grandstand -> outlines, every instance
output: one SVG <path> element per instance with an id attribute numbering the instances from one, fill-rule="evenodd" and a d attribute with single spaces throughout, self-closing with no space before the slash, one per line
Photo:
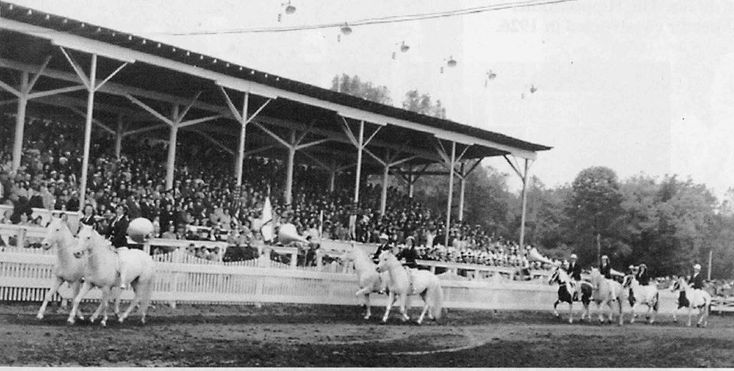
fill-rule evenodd
<path id="1" fill-rule="evenodd" d="M 376 242 L 379 233 L 387 233 L 399 244 L 412 234 L 422 247 L 420 258 L 470 264 L 522 266 L 523 233 L 518 244 L 493 240 L 490 233 L 463 223 L 463 205 L 459 205 L 458 222 L 451 219 L 451 196 L 445 213 L 428 213 L 412 197 L 413 183 L 422 175 L 446 174 L 450 178 L 448 194 L 453 194 L 453 177 L 459 177 L 462 196 L 465 177 L 486 157 L 503 156 L 525 184 L 529 164 L 547 147 L 485 130 L 368 101 L 249 68 L 156 41 L 0 1 L 0 167 L 1 201 L 10 212 L 0 224 L 34 224 L 25 218 L 33 208 L 76 212 L 89 203 L 98 217 L 98 228 L 103 229 L 115 204 L 127 203 L 132 215 L 153 219 L 159 238 L 220 241 L 236 246 L 249 246 L 257 234 L 253 227 L 269 193 L 279 222 L 293 222 L 301 232 L 322 239 Z M 407 192 L 387 188 L 389 176 L 400 176 L 408 182 Z M 382 175 L 382 186 L 368 186 L 365 175 Z M 200 249 L 195 253 L 202 259 L 222 256 Z M 304 251 L 302 265 L 314 260 Z M 523 226 L 525 206 L 523 186 Z"/>

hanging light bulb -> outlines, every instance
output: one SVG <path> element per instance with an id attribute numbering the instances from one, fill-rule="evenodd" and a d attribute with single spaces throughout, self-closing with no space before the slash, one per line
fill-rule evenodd
<path id="1" fill-rule="evenodd" d="M 400 51 L 404 53 L 408 51 L 410 48 L 409 44 L 408 46 L 403 40 L 400 46 Z"/>
<path id="2" fill-rule="evenodd" d="M 491 70 L 489 70 L 486 74 L 488 79 L 491 80 L 495 79 L 497 77 L 496 73 L 495 73 Z"/>
<path id="3" fill-rule="evenodd" d="M 290 1 L 288 1 L 288 3 L 282 5 L 285 5 L 285 13 L 288 14 L 292 14 L 296 12 L 296 7 L 292 5 Z"/>
<path id="4" fill-rule="evenodd" d="M 345 21 L 345 23 L 340 29 L 342 34 L 347 35 L 351 34 L 352 33 L 352 29 Z"/>
<path id="5" fill-rule="evenodd" d="M 531 85 L 530 89 L 530 93 L 532 94 L 536 92 L 538 90 L 537 87 L 536 87 L 533 85 L 535 84 Z"/>
<path id="6" fill-rule="evenodd" d="M 446 63 L 448 67 L 455 67 L 457 65 L 457 61 L 451 56 L 450 56 Z"/>

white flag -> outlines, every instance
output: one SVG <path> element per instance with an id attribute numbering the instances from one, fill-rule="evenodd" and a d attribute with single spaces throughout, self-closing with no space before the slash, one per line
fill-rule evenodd
<path id="1" fill-rule="evenodd" d="M 264 241 L 269 242 L 273 240 L 274 235 L 273 226 L 273 222 L 272 207 L 268 196 L 265 201 L 265 205 L 264 205 L 261 219 L 262 223 L 261 231 Z"/>

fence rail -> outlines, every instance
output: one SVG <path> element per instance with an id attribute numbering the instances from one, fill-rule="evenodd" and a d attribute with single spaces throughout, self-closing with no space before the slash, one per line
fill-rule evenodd
<path id="1" fill-rule="evenodd" d="M 289 265 L 269 261 L 265 267 L 258 259 L 242 262 L 209 264 L 188 256 L 181 249 L 171 253 L 156 255 L 156 274 L 153 296 L 154 301 L 177 303 L 294 303 L 317 304 L 354 305 L 360 304 L 354 294 L 358 288 L 356 274 L 339 270 L 328 272 L 314 270 L 294 269 Z M 535 281 L 523 282 L 507 280 L 498 275 L 488 280 L 469 280 L 450 273 L 441 275 L 446 308 L 457 308 L 521 310 L 549 310 L 556 297 L 556 287 Z M 51 281 L 55 256 L 47 254 L 31 254 L 5 251 L 0 253 L 0 301 L 42 301 Z M 674 296 L 668 292 L 661 292 L 662 312 L 674 310 Z M 70 297 L 70 289 L 66 284 L 60 291 L 60 297 Z M 99 299 L 99 290 L 93 290 L 87 297 L 91 299 Z M 386 298 L 379 295 L 374 305 L 385 305 Z M 123 294 L 123 299 L 128 300 L 133 296 L 129 290 Z M 413 300 L 414 305 L 420 305 L 420 300 Z"/>

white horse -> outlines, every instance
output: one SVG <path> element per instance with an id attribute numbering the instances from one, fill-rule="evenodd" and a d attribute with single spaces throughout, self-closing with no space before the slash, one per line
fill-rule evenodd
<path id="1" fill-rule="evenodd" d="M 380 291 L 383 286 L 383 279 L 388 280 L 387 274 L 381 274 L 376 271 L 377 266 L 368 255 L 365 251 L 358 247 L 352 246 L 351 250 L 347 255 L 347 260 L 353 262 L 358 279 L 359 289 L 355 294 L 355 296 L 364 298 L 364 306 L 366 306 L 365 320 L 369 319 L 371 315 L 371 307 L 369 294 Z"/>
<path id="2" fill-rule="evenodd" d="M 613 280 L 607 279 L 602 275 L 597 268 L 591 268 L 591 282 L 593 290 L 592 299 L 596 304 L 600 322 L 604 322 L 604 316 L 601 308 L 606 305 L 610 309 L 608 321 L 609 323 L 613 323 L 614 307 L 614 303 L 618 303 L 619 321 L 619 325 L 623 324 L 622 304 L 624 297 L 624 291 L 621 284 Z"/>
<path id="3" fill-rule="evenodd" d="M 569 303 L 569 323 L 573 323 L 573 294 L 575 290 L 572 285 L 570 278 L 565 270 L 560 267 L 556 267 L 550 277 L 548 282 L 549 284 L 558 283 L 559 285 L 558 296 L 553 307 L 555 317 L 561 317 L 557 310 L 557 305 L 563 302 Z M 580 283 L 582 292 L 581 299 L 584 309 L 581 315 L 580 319 L 582 322 L 585 316 L 591 319 L 589 311 L 589 304 L 591 300 L 592 290 L 591 284 L 582 280 Z"/>
<path id="4" fill-rule="evenodd" d="M 103 310 L 102 325 L 106 327 L 108 302 L 111 291 L 114 287 L 120 286 L 119 265 L 123 260 L 128 270 L 127 280 L 134 290 L 135 296 L 127 310 L 118 318 L 121 324 L 129 315 L 132 310 L 140 303 L 140 311 L 142 315 L 141 322 L 145 323 L 146 315 L 154 280 L 154 263 L 150 256 L 141 250 L 133 249 L 122 249 L 116 252 L 110 242 L 106 240 L 90 226 L 82 226 L 78 236 L 79 242 L 74 256 L 82 260 L 86 254 L 87 265 L 84 276 L 85 280 L 81 290 L 74 300 L 73 307 L 68 319 L 69 323 L 74 324 L 74 316 L 83 297 L 93 286 L 102 289 L 102 300 L 99 307 L 90 319 L 93 323 Z"/>
<path id="5" fill-rule="evenodd" d="M 42 242 L 43 249 L 47 250 L 53 246 L 56 246 L 56 253 L 57 259 L 53 271 L 53 280 L 49 291 L 46 295 L 37 315 L 37 319 L 43 319 L 47 305 L 58 291 L 59 287 L 67 281 L 72 288 L 74 298 L 79 294 L 86 261 L 74 258 L 72 250 L 77 241 L 73 236 L 66 223 L 60 219 L 54 217 L 46 230 L 46 234 Z M 83 315 L 78 312 L 78 318 L 83 319 Z"/>
<path id="6" fill-rule="evenodd" d="M 388 283 L 389 297 L 385 313 L 381 322 L 386 323 L 388 319 L 390 310 L 396 298 L 401 300 L 400 310 L 404 321 L 411 320 L 405 308 L 409 306 L 410 295 L 420 295 L 424 303 L 423 310 L 417 322 L 420 325 L 427 313 L 431 319 L 439 320 L 442 314 L 443 296 L 443 292 L 439 278 L 429 271 L 408 269 L 404 268 L 394 255 L 389 251 L 384 251 L 380 254 L 377 269 L 378 272 L 388 271 L 390 280 Z"/>
<path id="7" fill-rule="evenodd" d="M 710 294 L 704 290 L 693 289 L 684 277 L 680 277 L 675 282 L 671 290 L 674 291 L 679 291 L 679 300 L 678 307 L 673 313 L 673 318 L 674 322 L 677 322 L 676 313 L 681 308 L 688 308 L 688 319 L 687 326 L 691 327 L 693 309 L 697 309 L 699 312 L 699 318 L 697 322 L 697 327 L 701 326 L 706 327 L 708 323 L 708 317 L 712 299 Z"/>
<path id="8" fill-rule="evenodd" d="M 630 323 L 634 323 L 637 316 L 635 309 L 639 304 L 643 304 L 647 306 L 646 318 L 648 319 L 650 324 L 654 323 L 658 311 L 659 301 L 659 293 L 655 285 L 640 285 L 634 275 L 625 275 L 623 282 L 623 287 L 626 291 L 630 287 L 635 300 L 631 304 L 631 318 Z M 650 313 L 652 310 L 652 316 Z"/>

